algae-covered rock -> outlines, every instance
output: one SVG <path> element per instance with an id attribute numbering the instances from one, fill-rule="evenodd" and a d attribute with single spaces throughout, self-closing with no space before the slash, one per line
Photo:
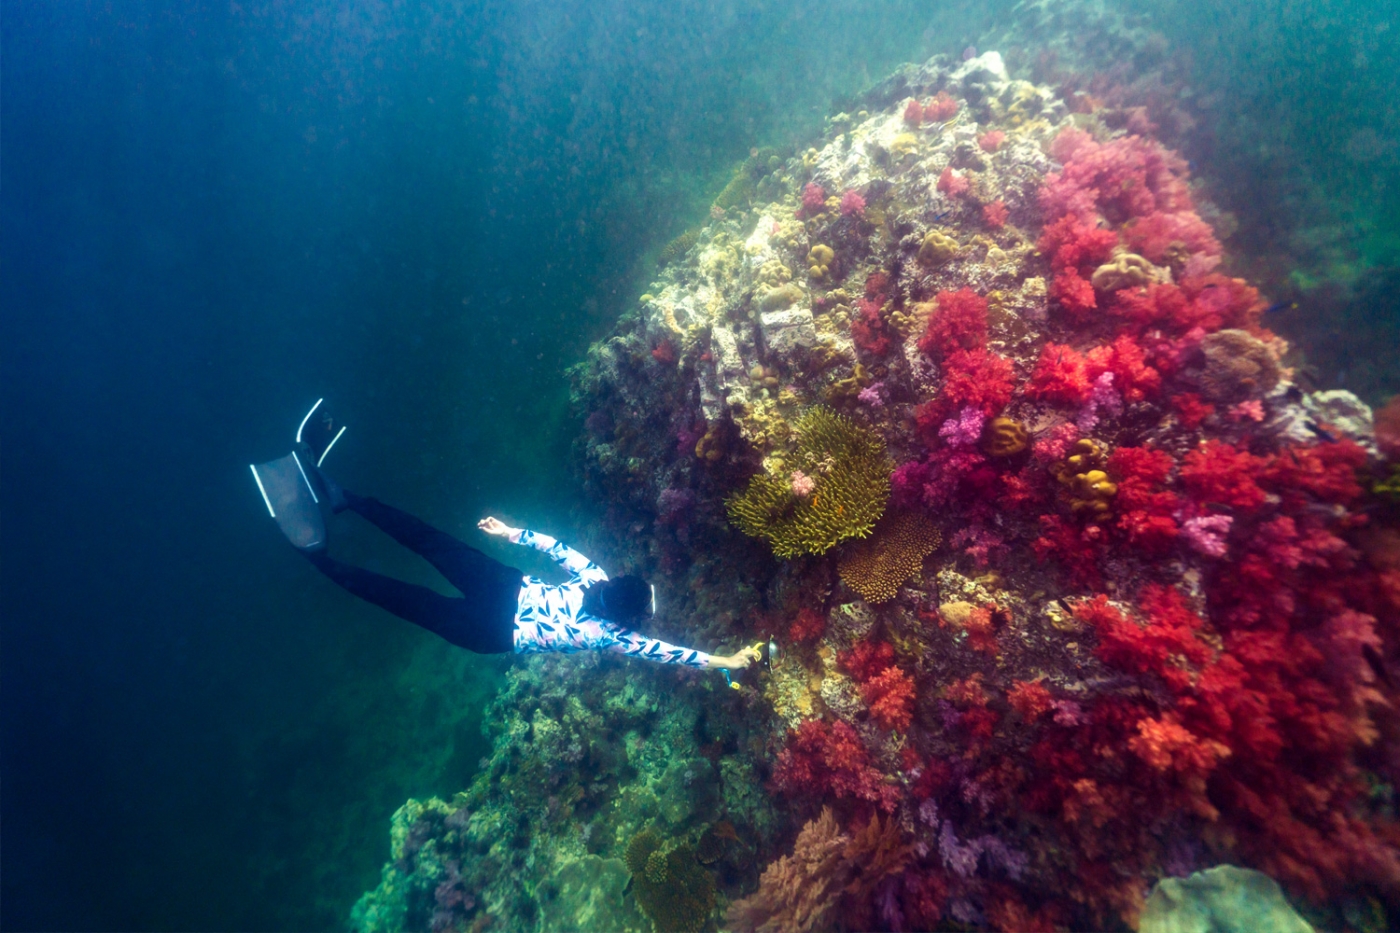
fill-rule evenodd
<path id="1" fill-rule="evenodd" d="M 1271 878 L 1260 872 L 1228 865 L 1222 865 L 1181 878 L 1166 878 L 1157 883 L 1140 918 L 1139 933 L 1312 933 L 1313 929 L 1286 901 L 1278 884 Z"/>
<path id="2" fill-rule="evenodd" d="M 653 925 L 641 913 L 634 899 L 625 896 L 630 874 L 622 859 L 588 855 L 563 865 L 542 885 L 539 892 L 542 930 L 570 930 L 627 933 L 649 933 Z"/>

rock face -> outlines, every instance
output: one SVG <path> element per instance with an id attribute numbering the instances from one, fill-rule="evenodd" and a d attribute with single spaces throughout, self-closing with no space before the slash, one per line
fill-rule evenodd
<path id="1" fill-rule="evenodd" d="M 1138 928 L 1139 933 L 1313 933 L 1313 928 L 1287 902 L 1277 882 L 1260 872 L 1224 865 L 1181 878 L 1164 879 L 1157 884 L 1148 900 Z"/>

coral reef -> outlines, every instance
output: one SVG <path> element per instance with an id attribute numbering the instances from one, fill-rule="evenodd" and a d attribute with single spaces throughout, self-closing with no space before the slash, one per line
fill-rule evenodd
<path id="1" fill-rule="evenodd" d="M 604 916 L 574 883 L 585 864 L 605 885 L 630 884 L 610 921 L 621 929 L 728 921 L 735 929 L 1124 929 L 1159 916 L 1152 885 L 1226 862 L 1265 873 L 1325 928 L 1362 903 L 1385 919 L 1400 916 L 1400 833 L 1392 804 L 1400 760 L 1400 511 L 1390 499 L 1399 447 L 1394 406 L 1377 417 L 1349 392 L 1308 392 L 1262 317 L 1266 304 L 1231 268 L 1184 160 L 1155 138 L 1152 119 L 1093 106 L 1082 91 L 1015 80 L 995 51 L 901 69 L 829 123 L 827 137 L 800 153 L 747 162 L 725 204 L 570 375 L 582 425 L 575 458 L 616 561 L 656 579 L 672 641 L 734 646 L 775 635 L 781 650 L 730 690 L 701 674 L 619 667 L 614 659 L 536 659 L 520 666 L 499 703 L 495 751 L 472 789 L 452 802 L 411 803 L 394 818 L 394 860 L 354 913 L 357 929 L 467 926 L 486 914 L 510 928 Z M 682 909 L 659 902 L 661 877 L 685 879 Z"/>

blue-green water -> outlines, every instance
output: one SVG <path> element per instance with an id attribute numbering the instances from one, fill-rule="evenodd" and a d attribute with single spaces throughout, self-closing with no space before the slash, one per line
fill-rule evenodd
<path id="1" fill-rule="evenodd" d="M 842 101 L 904 62 L 963 51 L 1009 15 L 1012 4 L 750 2 L 746 3 L 5 3 L 0 6 L 0 319 L 3 671 L 3 926 L 12 929 L 337 929 L 356 896 L 378 880 L 389 814 L 409 795 L 448 794 L 466 785 L 485 750 L 477 718 L 507 662 L 471 657 L 338 592 L 284 546 L 250 484 L 246 463 L 282 454 L 305 406 L 325 394 L 352 429 L 333 456 L 341 480 L 463 533 L 488 512 L 568 536 L 578 515 L 564 374 L 644 285 L 651 255 L 703 215 L 735 163 L 759 145 L 798 146 Z M 1380 5 L 1336 4 L 1305 10 L 1259 1 L 1237 17 L 1168 9 L 1156 24 L 1191 61 L 1211 141 L 1191 157 L 1240 220 L 1246 260 L 1302 306 L 1280 329 L 1309 341 L 1322 379 L 1350 381 L 1373 402 L 1398 389 L 1396 278 L 1396 27 Z M 347 558 L 426 583 L 433 575 L 360 527 L 339 525 Z"/>

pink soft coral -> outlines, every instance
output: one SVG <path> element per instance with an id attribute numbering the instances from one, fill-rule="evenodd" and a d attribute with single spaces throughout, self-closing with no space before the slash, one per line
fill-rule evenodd
<path id="1" fill-rule="evenodd" d="M 843 216 L 854 216 L 858 218 L 863 217 L 867 206 L 864 197 L 854 189 L 850 189 L 843 194 L 840 203 L 840 211 Z"/>
<path id="2" fill-rule="evenodd" d="M 941 174 L 936 185 L 936 189 L 952 197 L 957 197 L 966 193 L 970 187 L 970 183 L 965 176 L 955 173 L 951 167 L 946 167 Z"/>

